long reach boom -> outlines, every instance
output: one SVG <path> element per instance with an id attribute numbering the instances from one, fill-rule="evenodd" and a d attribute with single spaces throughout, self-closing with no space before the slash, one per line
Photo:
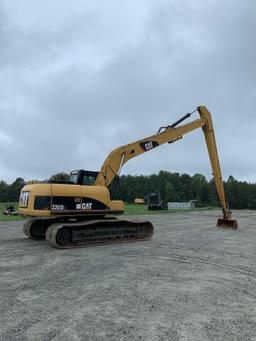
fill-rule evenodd
<path id="1" fill-rule="evenodd" d="M 95 185 L 109 187 L 119 173 L 124 164 L 131 159 L 141 154 L 159 146 L 165 143 L 173 143 L 180 139 L 186 134 L 199 128 L 203 130 L 208 151 L 216 187 L 223 213 L 223 218 L 218 220 L 217 226 L 226 227 L 237 228 L 237 221 L 232 219 L 231 218 L 231 212 L 225 197 L 225 193 L 222 178 L 216 143 L 211 115 L 206 106 L 200 106 L 194 111 L 198 111 L 200 118 L 186 124 L 178 126 L 181 122 L 190 117 L 192 113 L 187 114 L 170 126 L 160 128 L 156 134 L 119 147 L 113 150 L 108 156 L 104 162 L 94 184 Z"/>

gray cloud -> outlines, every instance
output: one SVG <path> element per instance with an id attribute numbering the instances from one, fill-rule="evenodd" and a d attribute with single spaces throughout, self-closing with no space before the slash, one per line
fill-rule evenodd
<path id="1" fill-rule="evenodd" d="M 115 147 L 154 133 L 160 125 L 167 124 L 200 104 L 206 104 L 212 112 L 224 177 L 232 174 L 241 179 L 256 181 L 252 171 L 256 166 L 250 151 L 256 145 L 255 130 L 256 126 L 253 109 L 256 97 L 255 75 L 255 12 L 256 6 L 254 1 L 161 1 L 144 1 L 124 3 L 117 1 L 78 1 L 74 3 L 67 1 L 24 1 L 21 6 L 18 2 L 5 0 L 0 11 L 0 41 L 1 45 L 0 70 L 0 79 L 2 86 L 0 90 L 0 178 L 11 181 L 18 176 L 26 178 L 44 178 L 57 171 L 81 168 L 99 169 L 107 154 Z M 133 160 L 125 166 L 124 172 L 136 174 L 140 173 L 149 174 L 162 169 L 189 173 L 200 172 L 209 176 L 211 172 L 202 134 L 198 131 L 187 136 L 177 144 L 164 146 Z"/>

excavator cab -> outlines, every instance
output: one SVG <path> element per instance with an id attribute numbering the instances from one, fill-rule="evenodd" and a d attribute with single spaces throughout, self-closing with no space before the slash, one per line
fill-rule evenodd
<path id="1" fill-rule="evenodd" d="M 73 170 L 75 171 L 71 171 L 69 179 L 69 181 L 75 184 L 89 186 L 94 184 L 99 172 L 95 171 L 81 170 Z"/>

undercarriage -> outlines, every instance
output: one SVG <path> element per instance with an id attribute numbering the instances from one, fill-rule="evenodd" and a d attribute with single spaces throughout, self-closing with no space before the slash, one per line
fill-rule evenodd
<path id="1" fill-rule="evenodd" d="M 93 218 L 84 219 L 84 217 L 70 217 L 66 216 L 64 217 L 30 218 L 24 225 L 24 233 L 31 239 L 37 240 L 44 239 L 52 246 L 60 249 L 80 247 L 94 245 L 108 244 L 149 240 L 153 234 L 153 226 L 151 222 L 145 221 L 129 221 L 112 217 L 104 217 L 100 216 Z"/>

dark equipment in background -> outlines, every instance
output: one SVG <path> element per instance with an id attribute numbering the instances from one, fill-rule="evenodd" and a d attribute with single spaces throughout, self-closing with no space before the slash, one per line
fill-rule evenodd
<path id="1" fill-rule="evenodd" d="M 167 205 L 165 201 L 162 199 L 161 194 L 159 191 L 155 191 L 157 192 L 151 193 L 145 196 L 145 202 L 148 206 L 148 210 L 152 211 L 155 210 L 160 210 L 167 209 Z"/>

